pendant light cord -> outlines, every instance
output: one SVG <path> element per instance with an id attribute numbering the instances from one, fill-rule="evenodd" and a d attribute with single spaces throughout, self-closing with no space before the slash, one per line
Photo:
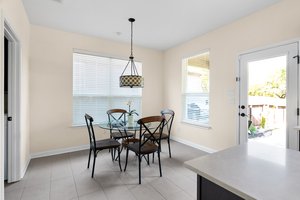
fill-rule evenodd
<path id="1" fill-rule="evenodd" d="M 129 18 L 129 20 L 131 23 L 131 53 L 130 58 L 132 61 L 134 57 L 133 56 L 133 22 L 135 22 L 135 19 L 133 18 Z"/>

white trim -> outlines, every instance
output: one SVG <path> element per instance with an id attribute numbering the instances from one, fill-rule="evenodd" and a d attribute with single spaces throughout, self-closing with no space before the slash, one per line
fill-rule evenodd
<path id="1" fill-rule="evenodd" d="M 191 120 L 185 120 L 187 119 L 181 121 L 181 122 L 189 125 L 196 126 L 198 128 L 208 129 L 212 129 L 211 125 L 210 124 L 206 124 L 200 123 L 198 121 L 198 123 Z"/>
<path id="2" fill-rule="evenodd" d="M 236 132 L 236 145 L 237 145 L 241 144 L 240 140 L 240 135 L 239 130 L 240 132 L 239 114 L 238 116 L 240 101 L 240 80 L 237 80 L 236 81 L 235 87 L 236 85 L 235 94 L 235 103 L 236 107 L 235 108 L 235 116 L 236 128 L 235 126 Z M 235 78 L 239 78 L 240 79 L 240 55 L 238 55 L 236 61 L 236 74 Z"/>
<path id="3" fill-rule="evenodd" d="M 89 145 L 80 145 L 82 146 L 64 148 L 52 150 L 41 152 L 31 154 L 31 159 L 44 157 L 56 155 L 67 153 L 75 152 L 78 151 L 85 150 L 89 149 Z M 200 145 L 194 143 L 183 139 L 181 139 L 179 138 L 174 136 L 170 138 L 175 141 L 189 146 L 206 152 L 209 153 L 213 153 L 218 151 L 214 149 L 213 149 Z M 26 173 L 26 170 L 25 171 Z"/>
<path id="4" fill-rule="evenodd" d="M 25 166 L 21 171 L 21 178 L 23 178 L 24 177 L 27 170 L 30 162 L 31 160 L 31 159 L 30 157 L 27 161 L 26 165 Z"/>
<path id="5" fill-rule="evenodd" d="M 189 146 L 203 151 L 209 153 L 213 153 L 217 152 L 217 150 L 210 148 L 197 144 L 194 143 L 177 137 L 172 136 L 174 137 L 171 136 L 171 139 L 175 141 Z"/>
<path id="6" fill-rule="evenodd" d="M 209 52 L 210 54 L 211 48 L 205 48 L 199 51 L 200 50 L 197 50 L 192 52 L 186 53 L 185 52 L 183 56 L 181 56 L 181 60 L 182 60 L 192 57 L 203 54 Z"/>
<path id="7" fill-rule="evenodd" d="M 292 38 L 294 39 L 287 40 L 280 42 L 275 43 L 273 44 L 265 45 L 260 47 L 254 48 L 248 50 L 242 51 L 239 53 L 238 52 L 238 56 L 243 56 L 241 55 L 253 53 L 258 51 L 270 49 L 276 47 L 283 46 L 297 42 L 299 42 L 300 40 L 300 38 Z"/>
<path id="8" fill-rule="evenodd" d="M 298 96 L 297 103 L 297 107 L 299 110 L 300 102 L 300 80 L 299 82 L 300 72 L 299 68 L 300 66 L 298 62 L 297 67 L 297 71 L 298 69 L 297 74 L 298 78 L 297 79 L 297 98 Z M 298 57 L 300 54 L 300 47 L 299 49 L 300 43 L 300 38 L 298 41 Z M 296 138 L 298 142 L 300 140 L 299 135 L 300 134 L 296 134 Z M 299 126 L 299 116 L 297 116 L 297 126 Z M 299 142 L 296 143 L 298 143 L 297 146 L 297 150 L 299 150 L 300 149 Z"/>
<path id="9" fill-rule="evenodd" d="M 241 52 L 237 54 L 236 65 L 236 77 L 240 77 L 240 60 L 242 55 L 253 53 L 258 51 L 270 49 L 276 47 L 282 46 L 294 43 L 298 43 L 299 46 L 300 44 L 300 38 L 292 38 L 294 39 L 287 40 L 273 44 L 266 45 L 255 48 L 249 49 Z M 239 110 L 238 107 L 240 103 L 240 81 L 236 82 L 236 106 L 236 113 L 238 113 Z M 240 130 L 239 117 L 237 114 L 236 118 L 236 138 L 237 140 L 236 144 L 241 144 L 241 140 L 239 130 Z M 299 104 L 300 98 L 299 100 L 300 92 L 300 81 L 298 80 L 298 87 L 299 87 L 297 91 L 298 91 L 298 108 L 300 103 Z M 299 64 L 298 67 L 298 78 L 299 80 L 300 75 Z M 299 121 L 300 119 L 298 115 L 297 123 L 298 126 L 300 123 Z M 300 49 L 298 49 L 298 56 L 300 53 Z M 298 140 L 299 142 L 300 138 L 297 138 L 297 142 Z M 300 148 L 298 145 L 298 149 Z"/>
<path id="10" fill-rule="evenodd" d="M 240 88 L 239 93 L 240 97 L 239 102 L 243 101 L 244 104 L 247 108 L 247 101 L 246 103 L 247 96 L 245 97 L 246 94 L 241 92 L 241 87 L 247 88 L 247 78 L 246 74 L 242 73 L 241 68 L 249 62 L 253 60 L 270 58 L 272 56 L 279 56 L 284 55 L 286 51 L 287 53 L 288 64 L 287 69 L 287 88 L 289 91 L 286 98 L 287 105 L 289 105 L 289 109 L 287 109 L 286 134 L 287 132 L 286 141 L 286 148 L 297 149 L 298 144 L 296 134 L 292 131 L 292 127 L 297 126 L 297 116 L 295 120 L 295 113 L 298 102 L 297 89 L 298 86 L 293 83 L 298 79 L 297 75 L 298 71 L 298 67 L 296 67 L 297 63 L 293 56 L 298 54 L 299 48 L 298 50 L 299 44 L 298 40 L 293 42 L 282 43 L 279 45 L 273 45 L 266 48 L 259 48 L 252 52 L 246 53 L 239 55 L 239 76 L 243 82 L 239 82 L 240 85 L 243 84 Z M 236 125 L 240 127 L 239 133 L 240 137 L 240 143 L 247 142 L 247 132 L 243 131 L 247 126 L 245 119 L 241 119 L 241 121 Z"/>
<path id="11" fill-rule="evenodd" d="M 0 156 L 0 200 L 4 200 L 4 153 L 4 83 L 3 79 L 4 75 L 4 49 L 4 41 L 5 40 L 1 39 L 0 44 L 1 44 L 0 53 L 0 69 L 1 67 L 0 74 L 0 93 L 1 91 L 0 98 L 0 124 L 0 153 L 1 151 Z M 1 8 L 0 13 L 0 32 L 1 38 L 4 38 L 4 23 L 3 12 Z"/>
<path id="12" fill-rule="evenodd" d="M 209 103 L 208 104 L 208 124 L 206 124 L 199 122 L 195 122 L 186 118 L 186 109 L 187 111 L 186 103 L 186 99 L 187 95 L 197 95 L 202 94 L 204 93 L 194 92 L 190 93 L 186 92 L 187 88 L 187 70 L 188 64 L 187 66 L 188 59 L 195 57 L 200 56 L 204 54 L 208 54 L 210 57 L 210 49 L 205 49 L 207 50 L 203 50 L 196 54 L 182 58 L 181 59 L 181 105 L 181 109 L 183 114 L 181 117 L 181 122 L 197 126 L 201 128 L 210 129 L 211 127 L 209 123 L 210 123 L 210 118 L 211 110 L 210 112 L 211 105 L 211 101 L 210 97 L 211 97 L 210 91 L 211 79 L 211 75 L 210 66 L 208 66 L 208 71 L 209 69 L 208 76 L 208 90 L 207 94 Z"/>
<path id="13" fill-rule="evenodd" d="M 88 145 L 80 145 L 82 146 L 72 147 L 64 148 L 52 150 L 41 152 L 31 154 L 31 159 L 43 157 L 49 156 L 62 154 L 67 153 L 79 151 L 89 149 L 90 146 Z"/>
<path id="14" fill-rule="evenodd" d="M 21 172 L 20 155 L 21 149 L 20 140 L 21 136 L 20 129 L 20 97 L 21 99 L 20 92 L 20 80 L 21 60 L 20 43 L 15 33 L 15 32 L 9 24 L 7 20 L 4 17 L 4 35 L 8 38 L 9 42 L 10 57 L 8 58 L 10 63 L 10 75 L 9 79 L 11 82 L 11 86 L 8 87 L 10 92 L 9 96 L 11 104 L 8 106 L 10 107 L 8 115 L 10 115 L 14 120 L 7 124 L 10 131 L 8 135 L 8 183 L 17 181 L 21 179 Z"/>

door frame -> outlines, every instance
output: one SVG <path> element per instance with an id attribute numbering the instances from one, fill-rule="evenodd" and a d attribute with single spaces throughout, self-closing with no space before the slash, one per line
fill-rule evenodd
<path id="1" fill-rule="evenodd" d="M 8 78 L 11 80 L 11 87 L 8 89 L 12 92 L 9 95 L 12 100 L 10 107 L 10 113 L 13 121 L 9 122 L 8 126 L 10 126 L 11 134 L 8 134 L 8 183 L 17 181 L 21 179 L 21 166 L 20 162 L 21 148 L 20 119 L 21 113 L 20 105 L 21 93 L 20 89 L 21 75 L 21 48 L 19 40 L 14 31 L 7 21 L 3 15 L 3 12 L 1 12 L 1 37 L 2 35 L 1 44 L 1 77 L 4 77 L 4 35 L 9 41 L 9 72 L 11 72 Z M 1 124 L 4 125 L 4 87 L 4 78 L 2 78 L 1 86 L 0 90 L 1 94 Z M 1 126 L 1 138 L 4 138 L 4 126 Z M 4 154 L 2 153 L 1 158 L 1 166 L 4 166 Z M 1 142 L 1 153 L 4 152 L 4 142 Z M 1 177 L 3 177 L 5 171 L 1 170 Z"/>
<path id="2" fill-rule="evenodd" d="M 241 144 L 240 129 L 240 124 L 239 122 L 240 118 L 238 114 L 239 113 L 240 97 L 240 93 L 241 89 L 240 84 L 240 72 L 241 74 L 240 67 L 241 64 L 240 59 L 242 55 L 248 54 L 257 52 L 274 48 L 287 45 L 294 43 L 298 43 L 298 57 L 300 54 L 300 38 L 295 38 L 297 39 L 293 39 L 278 43 L 248 50 L 242 52 L 237 55 L 236 64 L 236 93 L 235 97 L 236 101 L 235 113 L 237 114 L 236 117 L 236 143 L 237 145 Z M 294 132 L 297 142 L 293 144 L 289 144 L 289 135 L 287 135 L 287 148 L 289 148 L 297 150 L 300 148 L 299 146 L 299 142 L 298 141 L 300 140 L 299 135 L 298 136 L 296 129 Z M 300 83 L 299 79 L 300 75 L 300 70 L 299 68 L 300 66 L 298 62 L 297 75 L 298 76 L 297 83 L 297 92 L 296 96 L 298 97 L 297 100 L 297 106 L 299 109 L 300 93 Z M 299 116 L 297 116 L 297 126 L 299 126 Z"/>

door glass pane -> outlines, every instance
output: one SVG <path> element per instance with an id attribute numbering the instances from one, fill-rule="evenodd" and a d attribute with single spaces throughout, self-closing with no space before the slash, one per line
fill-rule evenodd
<path id="1" fill-rule="evenodd" d="M 260 142 L 285 148 L 286 146 L 286 80 L 287 56 L 280 56 L 262 60 L 254 61 L 248 63 L 248 135 L 248 139 L 254 140 Z"/>

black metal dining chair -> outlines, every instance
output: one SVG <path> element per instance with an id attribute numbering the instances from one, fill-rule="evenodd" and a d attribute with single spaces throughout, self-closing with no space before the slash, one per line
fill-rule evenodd
<path id="1" fill-rule="evenodd" d="M 128 160 L 128 156 L 129 150 L 134 152 L 138 157 L 139 169 L 139 184 L 141 184 L 141 162 L 142 158 L 146 155 L 148 156 L 148 165 L 149 163 L 149 154 L 151 154 L 157 152 L 159 164 L 160 178 L 162 175 L 160 156 L 160 153 L 161 137 L 164 124 L 165 120 L 163 116 L 149 116 L 151 117 L 146 117 L 142 118 L 137 121 L 140 127 L 139 134 L 139 141 L 137 142 L 131 143 L 127 145 L 126 156 L 126 161 L 124 171 L 126 171 Z M 157 140 L 154 135 L 156 133 L 160 134 Z M 149 137 L 147 138 L 144 137 L 145 134 L 149 134 Z M 151 123 L 151 128 L 149 128 L 149 123 Z"/>
<path id="2" fill-rule="evenodd" d="M 123 109 L 111 109 L 107 111 L 108 118 L 108 122 L 110 127 L 110 137 L 116 140 L 121 140 L 122 145 L 121 152 L 124 146 L 125 147 L 130 143 L 137 140 L 135 138 L 136 132 L 128 131 L 122 127 L 126 126 L 127 120 L 126 122 L 126 117 L 127 111 Z M 115 158 L 115 152 L 113 152 L 113 158 Z"/>
<path id="3" fill-rule="evenodd" d="M 89 155 L 88 164 L 87 168 L 89 168 L 90 162 L 91 154 L 93 151 L 94 160 L 93 158 L 92 178 L 94 177 L 94 171 L 97 154 L 101 151 L 105 149 L 110 149 L 112 153 L 113 152 L 115 152 L 111 150 L 116 150 L 118 151 L 119 163 L 120 171 L 122 171 L 120 160 L 120 143 L 117 141 L 113 139 L 108 139 L 96 140 L 95 137 L 93 126 L 93 119 L 90 115 L 86 114 L 85 115 L 85 119 L 88 131 L 90 143 L 90 148 Z M 112 155 L 112 160 L 114 161 L 113 157 Z"/>
<path id="4" fill-rule="evenodd" d="M 165 118 L 165 122 L 163 130 L 163 133 L 161 135 L 161 140 L 167 140 L 168 144 L 169 153 L 169 157 L 171 158 L 171 154 L 170 141 L 171 130 L 175 113 L 173 110 L 169 109 L 165 109 L 161 110 L 161 115 Z M 160 136 L 160 134 L 155 132 L 154 137 L 150 137 L 150 135 L 149 134 L 145 134 L 144 138 L 150 138 L 150 140 L 158 140 Z"/>
<path id="5" fill-rule="evenodd" d="M 127 111 L 123 109 L 111 109 L 107 111 L 108 118 L 108 122 L 110 127 L 110 137 L 116 140 L 122 139 L 135 136 L 134 135 L 134 133 L 130 132 L 126 132 L 123 130 L 122 132 L 122 129 L 117 129 L 118 127 L 125 126 L 126 124 L 126 117 Z"/>

